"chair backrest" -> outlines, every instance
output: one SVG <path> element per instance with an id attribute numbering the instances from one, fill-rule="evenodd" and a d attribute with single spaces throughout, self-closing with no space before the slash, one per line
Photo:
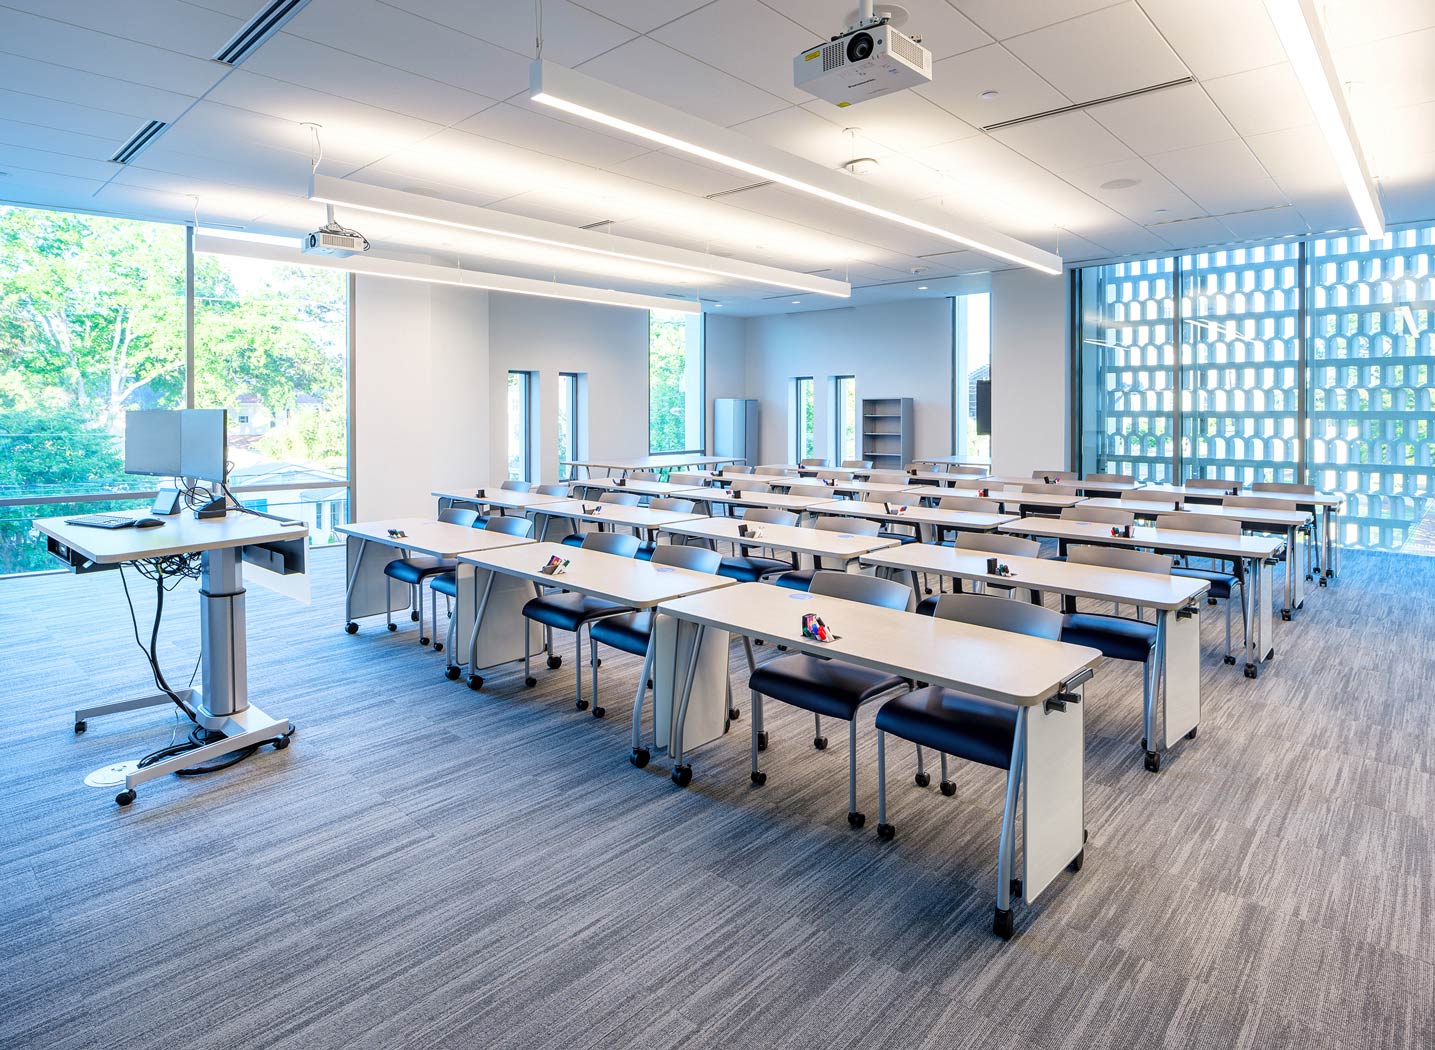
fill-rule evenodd
<path id="1" fill-rule="evenodd" d="M 1131 489 L 1120 492 L 1118 498 L 1125 501 L 1169 503 L 1173 505 L 1180 498 L 1173 493 L 1157 491 L 1153 492 L 1142 489 Z"/>
<path id="2" fill-rule="evenodd" d="M 1025 602 L 988 594 L 943 594 L 938 598 L 934 612 L 934 617 L 993 629 L 1053 640 L 1059 640 L 1064 618 L 1060 612 Z"/>
<path id="3" fill-rule="evenodd" d="M 814 498 L 830 499 L 834 497 L 831 487 L 821 484 L 802 484 L 791 486 L 788 490 L 789 495 Z"/>
<path id="4" fill-rule="evenodd" d="M 440 511 L 436 520 L 441 522 L 469 526 L 473 526 L 479 515 L 475 509 L 450 507 Z"/>
<path id="5" fill-rule="evenodd" d="M 1148 552 L 1098 545 L 1073 544 L 1068 546 L 1067 553 L 1069 563 L 1101 566 L 1170 576 L 1174 559 L 1169 556 Z"/>
<path id="6" fill-rule="evenodd" d="M 1114 508 L 1090 507 L 1082 504 L 1076 506 L 1061 508 L 1060 517 L 1064 519 L 1115 525 L 1130 525 L 1134 523 L 1134 512 Z"/>
<path id="7" fill-rule="evenodd" d="M 716 573 L 721 564 L 722 557 L 719 552 L 703 547 L 681 544 L 661 544 L 655 548 L 651 561 L 656 565 L 666 565 L 711 574 Z"/>
<path id="8" fill-rule="evenodd" d="M 1134 484 L 1135 480 L 1134 476 L 1121 474 L 1088 474 L 1083 480 L 1088 483 L 1099 483 Z"/>
<path id="9" fill-rule="evenodd" d="M 640 545 L 639 540 L 630 534 L 611 532 L 592 532 L 584 534 L 582 549 L 594 550 L 623 557 L 635 557 Z"/>
<path id="10" fill-rule="evenodd" d="M 1233 487 L 1238 486 L 1238 482 L 1225 479 L 1190 478 L 1186 480 L 1185 485 L 1186 489 L 1228 491 Z"/>
<path id="11" fill-rule="evenodd" d="M 774 508 L 748 508 L 743 515 L 743 520 L 749 522 L 790 526 L 795 526 L 798 521 L 798 515 L 790 511 Z"/>
<path id="12" fill-rule="evenodd" d="M 658 481 L 660 476 L 655 472 L 651 471 L 633 471 L 626 476 L 631 480 Z"/>
<path id="13" fill-rule="evenodd" d="M 599 499 L 600 503 L 614 504 L 626 506 L 636 506 L 641 502 L 642 494 L 612 491 L 601 493 Z"/>
<path id="14" fill-rule="evenodd" d="M 530 482 L 518 480 L 506 480 L 501 484 L 500 488 L 504 490 L 520 492 L 528 492 L 533 488 Z"/>
<path id="15" fill-rule="evenodd" d="M 853 468 L 871 470 L 875 461 L 855 459 L 845 459 L 841 461 L 840 466 L 844 468 Z"/>
<path id="16" fill-rule="evenodd" d="M 1027 492 L 1067 495 L 1077 495 L 1076 485 L 1066 484 L 1047 484 L 1039 481 L 1031 483 L 1023 483 L 1020 487 L 1020 491 Z"/>
<path id="17" fill-rule="evenodd" d="M 513 515 L 515 516 L 498 516 L 489 518 L 483 527 L 485 531 L 520 537 L 529 537 L 532 533 L 533 521 L 525 517 Z"/>
<path id="18" fill-rule="evenodd" d="M 824 458 L 807 458 L 799 460 L 799 465 L 803 467 L 808 467 L 815 468 L 828 466 L 828 461 Z"/>
<path id="19" fill-rule="evenodd" d="M 1289 494 L 1314 496 L 1316 492 L 1315 486 L 1311 485 L 1288 483 L 1260 482 L 1251 485 L 1251 491 L 1256 492 L 1276 492 Z"/>
<path id="20" fill-rule="evenodd" d="M 1047 478 L 1051 478 L 1057 481 L 1076 481 L 1078 476 L 1075 471 L 1053 470 L 1032 470 L 1032 479 L 1041 480 Z"/>
<path id="21" fill-rule="evenodd" d="M 765 483 L 751 482 L 734 482 L 729 490 L 747 494 L 749 493 L 754 494 L 769 493 L 773 491 L 770 485 Z"/>
<path id="22" fill-rule="evenodd" d="M 819 570 L 813 574 L 808 593 L 830 596 L 906 612 L 911 607 L 913 592 L 909 586 L 881 578 L 843 571 Z"/>
<path id="23" fill-rule="evenodd" d="M 1293 509 L 1290 501 L 1258 496 L 1224 496 L 1222 500 L 1222 506 L 1229 507 L 1242 507 L 1254 509 L 1277 510 L 1289 511 Z"/>
<path id="24" fill-rule="evenodd" d="M 668 511 L 679 513 L 689 513 L 693 511 L 695 505 L 693 501 L 681 498 L 669 497 L 651 499 L 649 505 L 650 509 Z"/>
<path id="25" fill-rule="evenodd" d="M 568 496 L 570 492 L 568 484 L 545 484 L 537 487 L 534 491 L 538 494 L 552 496 Z"/>
<path id="26" fill-rule="evenodd" d="M 996 501 L 977 497 L 955 496 L 949 496 L 940 498 L 939 509 L 984 513 L 1000 513 L 1000 504 Z"/>
<path id="27" fill-rule="evenodd" d="M 908 484 L 909 479 L 905 471 L 874 471 L 868 476 L 867 480 L 874 483 L 902 485 Z"/>
<path id="28" fill-rule="evenodd" d="M 783 466 L 758 466 L 753 468 L 753 473 L 761 475 L 784 476 L 788 473 L 787 469 Z"/>
<path id="29" fill-rule="evenodd" d="M 1036 558 L 1040 556 L 1040 545 L 1038 541 L 1000 533 L 979 533 L 957 532 L 954 545 L 957 549 L 1012 556 Z"/>
<path id="30" fill-rule="evenodd" d="M 1195 531 L 1240 536 L 1243 531 L 1240 521 L 1207 514 L 1191 512 L 1174 512 L 1157 515 L 1156 528 L 1184 531 Z"/>
<path id="31" fill-rule="evenodd" d="M 816 519 L 813 526 L 818 530 L 842 533 L 849 533 L 856 536 L 875 536 L 879 534 L 880 526 L 878 522 L 866 519 L 841 516 L 823 516 Z"/>
<path id="32" fill-rule="evenodd" d="M 669 475 L 669 483 L 676 485 L 688 485 L 694 487 L 705 487 L 708 483 L 708 479 L 702 475 L 698 474 L 681 472 L 671 472 Z"/>

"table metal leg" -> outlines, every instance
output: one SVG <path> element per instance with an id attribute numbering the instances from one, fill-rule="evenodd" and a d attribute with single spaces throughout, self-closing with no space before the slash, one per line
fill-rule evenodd
<path id="1" fill-rule="evenodd" d="M 706 627 L 701 624 L 695 624 L 678 715 L 677 721 L 673 731 L 672 751 L 675 763 L 671 774 L 673 781 L 681 787 L 685 787 L 691 782 L 691 767 L 683 762 L 683 745 L 685 722 L 694 685 L 699 654 Z"/>
<path id="2" fill-rule="evenodd" d="M 477 673 L 477 650 L 478 640 L 485 612 L 497 573 L 490 570 L 476 570 L 473 575 L 476 601 L 473 624 L 468 645 L 468 665 L 469 669 L 468 684 L 471 689 L 480 690 L 483 684 L 483 677 Z M 484 571 L 487 577 L 480 596 L 478 592 L 478 584 L 477 579 L 479 571 Z M 528 636 L 525 629 L 524 647 L 527 651 Z"/>
<path id="3" fill-rule="evenodd" d="M 642 746 L 641 729 L 641 714 L 647 691 L 647 684 L 653 674 L 656 652 L 657 638 L 656 611 L 644 659 L 640 673 L 633 708 L 631 724 L 631 747 L 630 760 L 638 769 L 646 766 L 650 758 L 650 751 Z"/>
<path id="4" fill-rule="evenodd" d="M 1021 706 L 1018 711 L 1006 786 L 1004 810 L 1001 823 L 998 858 L 996 908 L 994 929 L 997 934 L 1009 939 L 1013 928 L 1011 904 L 1014 890 L 1015 826 L 1025 748 L 1025 739 L 1030 708 Z"/>
<path id="5" fill-rule="evenodd" d="M 352 595 L 358 579 L 363 559 L 368 543 L 367 538 L 359 538 L 358 548 L 355 556 L 353 568 L 346 583 L 345 606 L 345 628 L 347 633 L 353 634 L 357 632 L 358 626 L 352 615 Z"/>

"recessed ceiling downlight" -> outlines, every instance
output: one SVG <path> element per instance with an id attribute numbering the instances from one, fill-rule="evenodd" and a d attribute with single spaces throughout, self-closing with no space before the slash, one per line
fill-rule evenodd
<path id="1" fill-rule="evenodd" d="M 1116 178 L 1100 184 L 1100 188 L 1106 190 L 1120 190 L 1130 188 L 1140 184 L 1141 180 L 1133 178 Z"/>

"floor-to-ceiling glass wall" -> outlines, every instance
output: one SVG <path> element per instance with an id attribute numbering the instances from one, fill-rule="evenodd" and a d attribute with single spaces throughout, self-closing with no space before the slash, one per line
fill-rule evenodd
<path id="1" fill-rule="evenodd" d="M 991 297 L 989 291 L 953 296 L 954 357 L 953 454 L 974 462 L 989 463 L 991 459 L 990 427 L 981 425 L 989 421 L 978 407 L 983 397 L 990 398 L 991 360 Z"/>

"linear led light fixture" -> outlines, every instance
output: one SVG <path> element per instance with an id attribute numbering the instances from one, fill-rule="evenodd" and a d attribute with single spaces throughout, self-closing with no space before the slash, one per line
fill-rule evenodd
<path id="1" fill-rule="evenodd" d="M 1266 7 L 1330 150 L 1367 235 L 1373 238 L 1384 237 L 1385 219 L 1376 188 L 1365 161 L 1318 13 L 1313 0 L 1265 0 Z"/>
<path id="2" fill-rule="evenodd" d="M 317 202 L 609 257 L 670 267 L 694 272 L 842 298 L 852 294 L 848 283 L 801 273 L 608 234 L 494 210 L 316 174 L 310 197 Z"/>
<path id="3" fill-rule="evenodd" d="M 1062 273 L 1061 257 L 975 222 L 963 221 L 958 229 L 947 214 L 855 182 L 853 178 L 618 87 L 540 59 L 531 64 L 530 99 L 650 141 L 906 227 L 963 245 L 968 248 L 1053 275 Z"/>
<path id="4" fill-rule="evenodd" d="M 450 285 L 460 287 L 639 309 L 699 314 L 703 308 L 696 301 L 543 281 L 535 279 L 457 269 L 453 267 L 362 255 L 340 258 L 304 255 L 267 243 L 238 238 L 201 234 L 195 237 L 195 253 L 229 256 L 332 269 L 378 277 Z"/>

